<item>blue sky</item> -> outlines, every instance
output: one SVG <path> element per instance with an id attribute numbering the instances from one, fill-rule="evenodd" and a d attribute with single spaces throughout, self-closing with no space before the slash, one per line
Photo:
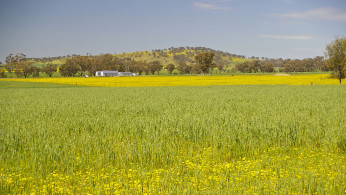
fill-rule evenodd
<path id="1" fill-rule="evenodd" d="M 301 58 L 321 56 L 326 45 L 332 41 L 336 35 L 345 36 L 346 32 L 346 0 L 199 0 L 55 0 L 2 0 L 0 4 L 0 61 L 4 62 L 7 54 L 20 52 L 24 53 L 29 57 L 45 57 L 72 54 L 84 55 L 88 53 L 96 54 L 105 53 L 117 53 L 185 46 L 201 46 L 241 55 L 278 58 Z"/>

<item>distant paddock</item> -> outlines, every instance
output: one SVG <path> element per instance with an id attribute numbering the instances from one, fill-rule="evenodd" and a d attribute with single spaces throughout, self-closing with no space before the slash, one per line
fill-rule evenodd
<path id="1" fill-rule="evenodd" d="M 175 86 L 196 86 L 219 85 L 311 85 L 312 82 L 315 85 L 339 85 L 338 80 L 334 79 L 330 79 L 328 74 L 307 74 L 303 75 L 279 75 L 281 76 L 273 75 L 238 75 L 230 76 L 232 75 L 222 76 L 149 76 L 127 77 L 112 77 L 104 78 L 96 77 L 82 78 L 78 77 L 52 78 L 40 78 L 0 79 L 3 80 L 13 81 L 34 82 L 77 85 L 89 86 L 112 87 L 132 87 Z"/>

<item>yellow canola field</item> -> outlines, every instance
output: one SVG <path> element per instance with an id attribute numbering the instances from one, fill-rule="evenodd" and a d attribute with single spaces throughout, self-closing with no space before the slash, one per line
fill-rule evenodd
<path id="1" fill-rule="evenodd" d="M 312 85 L 310 84 L 319 85 L 334 85 L 339 84 L 337 79 L 330 79 L 328 74 L 310 74 L 308 75 L 296 75 L 286 76 L 264 75 L 249 75 L 205 76 L 146 76 L 124 77 L 94 77 L 84 78 L 80 77 L 58 78 L 39 78 L 3 79 L 1 80 L 13 81 L 36 82 L 75 85 L 109 87 L 141 87 L 164 86 L 196 86 L 219 85 Z"/>
<path id="2" fill-rule="evenodd" d="M 187 158 L 188 150 L 182 150 L 175 165 L 152 170 L 142 169 L 137 165 L 133 165 L 125 169 L 115 169 L 109 166 L 98 170 L 91 168 L 84 171 L 77 171 L 69 175 L 55 170 L 45 178 L 40 179 L 27 176 L 25 172 L 17 173 L 6 173 L 0 168 L 0 176 L 3 188 L 16 188 L 22 194 L 57 194 L 182 194 L 194 194 L 199 193 L 208 194 L 302 194 L 302 192 L 309 194 L 342 194 L 346 192 L 346 175 L 345 156 L 339 151 L 327 151 L 323 149 L 311 150 L 301 150 L 296 147 L 290 155 L 281 155 L 285 148 L 270 148 L 262 154 L 255 154 L 255 158 L 251 159 L 244 158 L 228 162 L 217 162 L 213 160 L 213 152 L 211 148 L 204 148 L 202 154 L 191 158 Z"/>

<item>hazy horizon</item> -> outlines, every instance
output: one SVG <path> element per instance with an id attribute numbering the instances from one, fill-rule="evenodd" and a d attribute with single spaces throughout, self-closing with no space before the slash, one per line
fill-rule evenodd
<path id="1" fill-rule="evenodd" d="M 253 0 L 190 0 L 180 1 L 155 0 L 147 1 L 133 0 L 125 1 L 117 0 L 53 1 L 35 0 L 31 1 L 15 0 L 13 1 L 0 1 L 0 61 L 5 62 L 5 58 L 11 53 L 23 53 L 30 57 L 54 57 L 74 54 L 83 55 L 90 54 L 131 52 L 187 46 L 194 47 L 200 46 L 240 55 L 275 58 L 304 58 L 322 56 L 326 45 L 335 39 L 335 35 L 345 36 L 346 28 L 346 2 L 342 0 L 327 1 L 323 0 L 266 0 L 261 2 Z"/>

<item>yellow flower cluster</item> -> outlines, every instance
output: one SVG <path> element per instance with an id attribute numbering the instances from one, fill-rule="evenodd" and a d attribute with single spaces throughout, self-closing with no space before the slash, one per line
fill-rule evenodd
<path id="1" fill-rule="evenodd" d="M 237 194 L 270 194 L 274 193 L 285 194 L 342 194 L 346 192 L 346 159 L 344 154 L 337 150 L 333 151 L 327 151 L 323 149 L 317 149 L 311 150 L 294 148 L 289 150 L 278 147 L 269 149 L 250 158 L 245 157 L 226 162 L 217 161 L 213 158 L 214 152 L 212 148 L 204 148 L 199 155 L 190 156 L 190 151 L 183 149 L 176 158 L 174 163 L 168 167 L 164 167 L 148 170 L 139 164 L 132 164 L 127 168 L 123 169 L 108 166 L 98 170 L 90 168 L 70 174 L 59 171 L 54 171 L 42 179 L 37 179 L 33 176 L 29 176 L 24 173 L 9 173 L 0 168 L 0 187 L 12 193 L 21 194 L 95 194 L 149 194 L 194 193 L 198 192 L 205 193 L 215 192 Z"/>
<path id="2" fill-rule="evenodd" d="M 242 63 L 248 61 L 253 61 L 248 59 L 242 58 L 232 58 L 232 61 Z"/>
<path id="3" fill-rule="evenodd" d="M 39 78 L 17 79 L 1 79 L 3 80 L 14 81 L 37 82 L 61 84 L 79 85 L 86 86 L 115 87 L 135 87 L 168 86 L 195 86 L 218 85 L 312 85 L 310 84 L 319 85 L 333 85 L 338 84 L 338 80 L 334 79 L 330 79 L 328 75 L 324 74 L 312 74 L 308 75 L 296 75 L 286 76 L 264 75 L 245 75 L 205 76 L 147 76 L 125 77 L 108 77 L 70 78 Z"/>

